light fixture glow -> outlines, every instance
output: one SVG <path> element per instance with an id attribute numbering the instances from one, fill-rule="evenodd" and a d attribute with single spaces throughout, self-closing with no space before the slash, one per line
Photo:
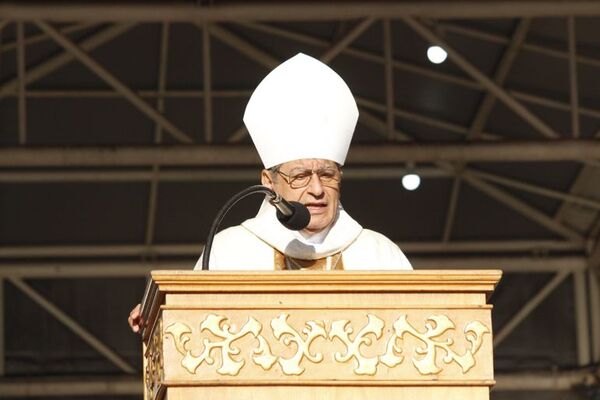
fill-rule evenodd
<path id="1" fill-rule="evenodd" d="M 404 175 L 402 179 L 402 183 L 403 187 L 407 190 L 412 191 L 416 190 L 420 185 L 421 179 L 420 179 L 419 175 L 411 173 Z"/>
<path id="2" fill-rule="evenodd" d="M 439 64 L 445 61 L 447 57 L 447 53 L 444 49 L 439 46 L 435 45 L 428 47 L 427 54 L 427 56 L 430 62 L 434 63 L 435 64 Z"/>

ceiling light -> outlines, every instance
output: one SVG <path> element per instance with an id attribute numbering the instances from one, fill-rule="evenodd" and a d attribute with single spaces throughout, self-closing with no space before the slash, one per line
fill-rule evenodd
<path id="1" fill-rule="evenodd" d="M 410 173 L 405 175 L 402 178 L 402 183 L 403 187 L 407 190 L 412 191 L 416 190 L 420 185 L 421 180 L 418 174 Z"/>
<path id="2" fill-rule="evenodd" d="M 446 52 L 442 47 L 435 45 L 428 47 L 427 54 L 427 56 L 430 62 L 431 62 L 435 64 L 439 64 L 445 61 L 447 57 L 447 53 Z"/>

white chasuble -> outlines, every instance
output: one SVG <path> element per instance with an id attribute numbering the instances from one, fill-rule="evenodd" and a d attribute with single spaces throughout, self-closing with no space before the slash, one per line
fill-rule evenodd
<path id="1" fill-rule="evenodd" d="M 410 263 L 398 246 L 382 234 L 363 228 L 340 207 L 334 223 L 329 230 L 306 238 L 301 233 L 289 230 L 281 225 L 277 219 L 275 207 L 264 201 L 256 217 L 246 220 L 240 225 L 223 230 L 215 236 L 210 257 L 209 270 L 270 270 L 281 269 L 281 265 L 276 265 L 278 259 L 277 252 L 285 256 L 286 265 L 294 269 L 317 265 L 326 265 L 325 269 L 340 269 L 337 264 L 341 261 L 344 270 L 412 270 Z M 202 256 L 194 268 L 200 271 L 202 264 Z M 320 262 L 304 262 L 300 260 L 312 260 Z"/>

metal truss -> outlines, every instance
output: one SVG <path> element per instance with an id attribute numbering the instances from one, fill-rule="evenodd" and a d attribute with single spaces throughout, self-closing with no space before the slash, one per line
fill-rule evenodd
<path id="1" fill-rule="evenodd" d="M 220 166 L 260 165 L 260 161 L 254 148 L 248 145 L 228 146 L 216 145 L 168 146 L 153 146 L 88 147 L 68 148 L 0 148 L 0 167 L 75 167 L 84 166 L 117 167 L 145 166 L 156 164 L 167 166 L 177 166 L 186 165 L 211 167 Z M 600 140 L 570 139 L 572 140 L 496 142 L 476 142 L 465 144 L 389 144 L 385 146 L 377 145 L 354 145 L 348 155 L 347 161 L 348 165 L 393 165 L 408 161 L 417 162 L 500 162 L 537 161 L 572 161 L 577 162 L 600 159 Z"/>
<path id="2" fill-rule="evenodd" d="M 399 243 L 407 253 L 443 255 L 412 258 L 416 268 L 501 268 L 510 273 L 553 273 L 554 277 L 519 310 L 496 334 L 494 345 L 501 343 L 566 277 L 573 276 L 579 366 L 600 362 L 600 293 L 597 276 L 600 265 L 600 244 L 587 231 L 570 226 L 565 216 L 569 209 L 581 207 L 596 218 L 600 202 L 579 178 L 568 193 L 472 168 L 468 161 L 576 161 L 584 166 L 581 175 L 599 172 L 600 144 L 597 140 L 581 140 L 580 116 L 600 119 L 600 112 L 579 102 L 577 65 L 600 67 L 600 59 L 576 54 L 575 16 L 600 16 L 600 3 L 585 1 L 543 1 L 505 2 L 500 1 L 455 3 L 451 7 L 433 2 L 354 2 L 346 4 L 308 3 L 243 4 L 208 7 L 184 5 L 34 5 L 0 4 L 0 30 L 13 21 L 16 25 L 16 42 L 0 44 L 0 54 L 15 51 L 16 75 L 0 86 L 0 99 L 9 96 L 17 98 L 19 148 L 0 148 L 0 169 L 0 182 L 110 182 L 149 181 L 150 185 L 144 242 L 133 245 L 2 246 L 0 252 L 1 259 L 25 259 L 29 261 L 0 265 L 0 300 L 3 280 L 12 283 L 127 374 L 136 372 L 121 357 L 28 285 L 25 280 L 85 277 L 141 277 L 153 269 L 189 269 L 202 246 L 197 244 L 158 244 L 154 242 L 159 183 L 165 181 L 196 181 L 257 180 L 258 159 L 254 151 L 244 146 L 220 147 L 213 144 L 213 98 L 250 96 L 248 88 L 224 90 L 213 86 L 211 42 L 216 39 L 263 66 L 273 69 L 281 60 L 225 27 L 225 22 L 322 49 L 321 58 L 326 64 L 341 54 L 384 66 L 385 103 L 358 96 L 362 123 L 381 136 L 387 145 L 352 148 L 345 179 L 399 178 L 411 169 L 431 178 L 454 179 L 441 241 Z M 27 147 L 27 98 L 118 97 L 128 101 L 155 124 L 153 147 L 133 147 L 68 149 Z M 463 181 L 565 239 L 561 240 L 519 240 L 464 242 L 451 241 L 455 212 Z M 115 39 L 140 23 L 162 22 L 156 90 L 139 90 L 128 86 L 91 56 L 90 51 Z M 398 108 L 394 101 L 393 82 L 397 71 L 437 80 L 486 93 L 468 127 L 432 116 Z M 564 60 L 568 63 L 569 101 L 565 102 L 503 86 L 514 60 L 519 51 L 534 51 Z M 169 90 L 166 81 L 170 22 L 191 22 L 202 32 L 203 54 L 203 88 L 199 90 Z M 0 393 L 18 397 L 53 394 L 60 395 L 137 395 L 142 392 L 138 377 L 88 379 L 0 381 Z M 392 56 L 391 20 L 401 20 L 427 41 L 442 44 L 450 58 L 469 78 L 429 69 Z M 27 86 L 76 59 L 113 89 L 109 90 L 28 90 Z M 545 375 L 498 375 L 497 390 L 565 390 L 590 379 L 589 369 Z M 439 33 L 450 32 L 506 46 L 493 77 L 485 75 Z M 164 116 L 166 98 L 203 98 L 204 145 L 190 145 L 193 139 Z M 502 135 L 484 130 L 494 102 L 500 102 L 526 121 L 540 136 L 540 141 L 519 144 L 502 141 Z M 568 41 L 567 52 L 553 49 L 525 40 L 532 17 L 565 17 Z M 321 21 L 325 20 L 358 20 L 356 24 L 333 42 L 265 23 L 280 21 Z M 391 141 L 413 142 L 411 135 L 394 127 L 397 117 L 448 131 L 470 142 L 443 145 L 406 143 L 390 145 Z M 511 38 L 448 22 L 448 18 L 521 18 Z M 560 134 L 548 123 L 530 111 L 529 104 L 571 114 L 571 139 L 556 141 Z M 503 186 L 564 201 L 562 208 L 552 217 L 504 191 Z M 378 20 L 383 20 L 382 55 L 352 47 L 353 42 Z M 24 62 L 28 45 L 51 39 L 65 50 L 27 68 Z M 40 169 L 48 166 L 70 168 L 83 165 L 98 167 L 144 167 L 137 170 L 84 171 L 68 169 L 53 172 Z M 154 257 L 190 257 L 189 261 L 97 261 L 114 255 L 144 260 Z M 108 22 L 114 23 L 76 43 L 68 35 Z M 0 377 L 4 374 L 3 310 L 0 306 Z M 37 258 L 87 258 L 91 261 L 31 262 Z M 237 143 L 247 135 L 242 126 L 229 136 L 229 143 Z M 161 147 L 164 132 L 185 145 Z M 43 32 L 27 37 L 23 26 L 32 22 Z M 407 167 L 397 162 L 434 162 L 434 167 Z M 543 255 L 548 251 L 576 253 L 576 256 Z M 189 169 L 172 171 L 166 167 L 185 164 Z M 58 28 L 49 22 L 78 22 Z M 213 168 L 234 165 L 241 167 L 236 169 Z M 375 164 L 380 166 L 364 168 L 360 164 Z M 188 166 L 211 167 L 210 171 Z M 481 256 L 486 253 L 499 253 L 505 255 Z M 461 253 L 478 254 L 467 258 Z M 39 170 L 17 170 L 35 167 Z"/>
<path id="3" fill-rule="evenodd" d="M 556 17 L 568 15 L 579 16 L 600 16 L 600 6 L 597 2 L 581 1 L 566 2 L 547 0 L 545 1 L 523 1 L 512 3 L 508 7 L 506 2 L 500 1 L 479 2 L 475 1 L 457 2 L 451 6 L 444 2 L 376 2 L 316 3 L 310 2 L 247 4 L 235 4 L 206 7 L 198 7 L 186 4 L 156 4 L 150 5 L 136 4 L 108 5 L 94 4 L 90 5 L 72 4 L 62 6 L 52 5 L 30 5 L 4 4 L 0 6 L 0 16 L 10 19 L 27 20 L 42 19 L 65 22 L 76 21 L 102 21 L 185 22 L 199 21 L 203 22 L 244 21 L 320 21 L 357 19 L 366 17 L 385 18 L 420 17 L 449 18 L 504 18 L 527 17 Z"/>
<path id="4" fill-rule="evenodd" d="M 131 374 L 136 370 L 131 366 L 112 350 L 58 307 L 52 303 L 20 278 L 16 277 L 8 277 L 7 279 L 22 292 L 49 313 L 70 330 L 89 345 L 109 360 L 121 370 L 126 373 Z"/>

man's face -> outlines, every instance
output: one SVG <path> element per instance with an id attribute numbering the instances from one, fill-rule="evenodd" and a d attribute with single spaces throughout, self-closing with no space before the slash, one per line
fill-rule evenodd
<path id="1" fill-rule="evenodd" d="M 319 159 L 301 159 L 280 164 L 279 173 L 272 173 L 267 170 L 263 170 L 262 177 L 262 184 L 272 189 L 288 201 L 298 201 L 307 207 L 311 216 L 310 223 L 303 231 L 313 234 L 322 231 L 331 225 L 335 219 L 339 202 L 341 173 L 334 161 Z M 318 175 L 322 176 L 321 180 Z"/>

